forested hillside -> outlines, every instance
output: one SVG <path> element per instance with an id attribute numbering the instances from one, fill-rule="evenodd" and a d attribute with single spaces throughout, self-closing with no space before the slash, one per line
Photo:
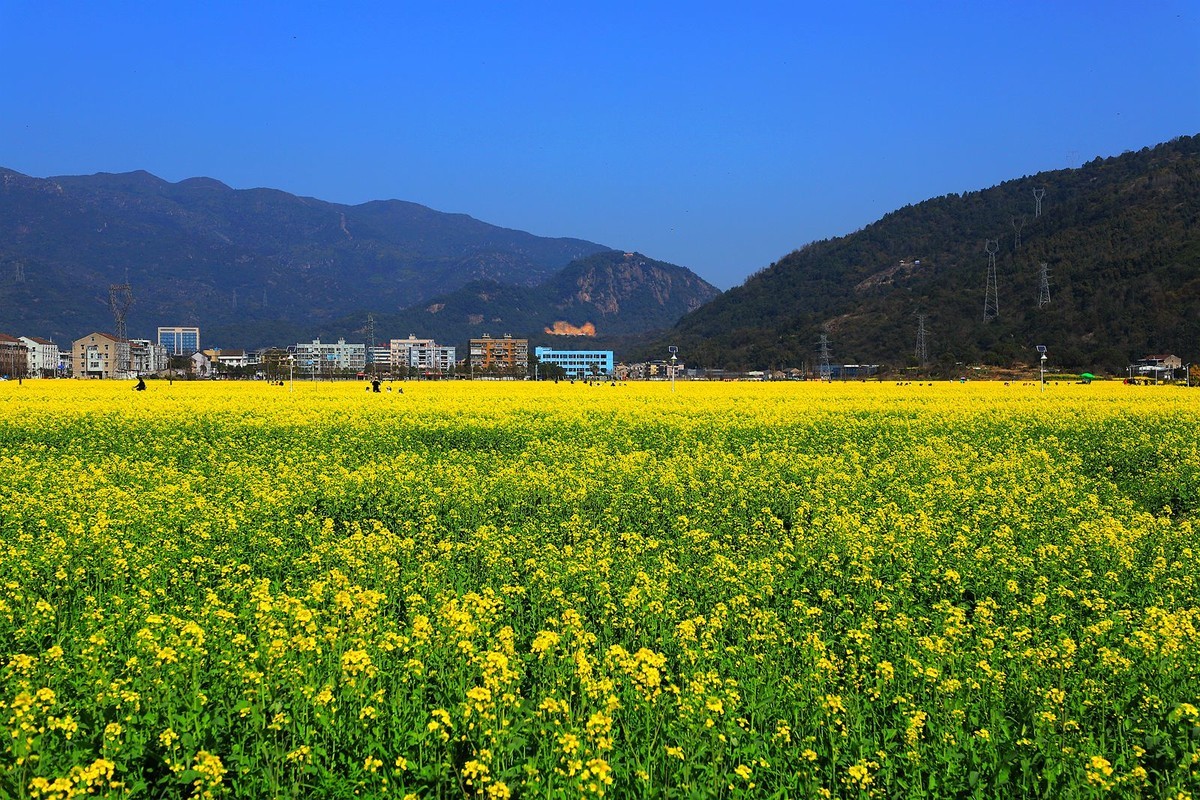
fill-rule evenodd
<path id="1" fill-rule="evenodd" d="M 129 282 L 136 300 L 129 316 L 129 332 L 136 336 L 152 335 L 156 325 L 199 324 L 207 333 L 205 341 L 228 346 L 275 344 L 314 334 L 346 314 L 395 312 L 481 279 L 532 287 L 549 279 L 575 259 L 610 249 L 581 239 L 545 238 L 394 199 L 347 206 L 268 189 L 235 190 L 214 179 L 196 178 L 170 183 L 145 172 L 37 178 L 0 168 L 0 317 L 6 329 L 64 340 L 113 325 L 108 305 L 108 285 Z M 658 320 L 658 327 L 671 324 L 678 315 Z"/>
<path id="2" fill-rule="evenodd" d="M 820 334 L 827 333 L 835 362 L 915 365 L 918 316 L 925 316 L 929 368 L 964 362 L 1010 364 L 1034 361 L 1033 345 L 1046 344 L 1055 365 L 1122 371 L 1129 360 L 1151 352 L 1175 352 L 1185 358 L 1200 359 L 1200 137 L 1182 137 L 1156 147 L 1091 161 L 1080 168 L 1029 175 L 982 191 L 948 195 L 905 207 L 850 235 L 808 244 L 680 321 L 670 335 L 646 348 L 647 353 L 659 352 L 666 338 L 679 345 L 689 364 L 736 368 L 798 365 L 813 360 Z M 998 315 L 987 321 L 984 314 L 989 239 L 996 251 Z M 1049 302 L 1039 303 L 1042 263 L 1048 271 Z"/>

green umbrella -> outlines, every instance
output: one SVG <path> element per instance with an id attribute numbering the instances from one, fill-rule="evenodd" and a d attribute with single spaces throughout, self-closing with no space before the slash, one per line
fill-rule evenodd
<path id="1" fill-rule="evenodd" d="M 1085 380 L 1095 380 L 1095 375 L 1089 372 L 1085 372 L 1080 375 L 1081 378 Z"/>

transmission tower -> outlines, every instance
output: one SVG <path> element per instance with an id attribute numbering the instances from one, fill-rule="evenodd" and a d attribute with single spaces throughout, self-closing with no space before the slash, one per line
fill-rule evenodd
<path id="1" fill-rule="evenodd" d="M 832 373 L 831 368 L 831 350 L 827 334 L 822 333 L 820 337 L 818 354 L 820 375 L 821 380 L 826 381 L 831 380 Z"/>
<path id="2" fill-rule="evenodd" d="M 918 322 L 918 326 L 915 353 L 917 364 L 923 367 L 928 363 L 928 355 L 925 323 L 927 315 L 921 314 L 917 316 Z"/>
<path id="3" fill-rule="evenodd" d="M 370 371 L 373 376 L 376 372 L 375 363 L 375 322 L 373 314 L 368 313 L 367 318 L 367 346 L 366 359 L 368 364 L 370 364 Z"/>
<path id="4" fill-rule="evenodd" d="M 988 254 L 988 266 L 984 308 L 984 322 L 989 321 L 998 317 L 998 301 L 996 267 L 996 254 L 998 250 L 998 240 L 990 240 L 986 240 L 985 250 Z"/>
<path id="5" fill-rule="evenodd" d="M 1011 218 L 1012 226 L 1014 230 L 1014 251 L 1018 250 L 1021 246 L 1021 236 L 1022 230 L 1026 223 L 1026 218 L 1023 214 L 1019 218 L 1015 216 Z"/>
<path id="6" fill-rule="evenodd" d="M 113 370 L 114 376 L 126 376 L 131 372 L 130 357 L 130 350 L 127 333 L 127 315 L 134 302 L 130 283 L 126 282 L 122 284 L 112 284 L 109 288 L 109 300 L 110 308 L 113 314 L 117 344 L 116 362 Z"/>
<path id="7" fill-rule="evenodd" d="M 25 281 L 25 275 L 23 262 L 19 261 L 14 261 L 14 282 L 18 284 L 23 284 Z"/>
<path id="8" fill-rule="evenodd" d="M 1040 262 L 1040 284 L 1038 302 L 1038 307 L 1041 308 L 1050 304 L 1051 300 L 1050 293 L 1048 266 L 1046 262 Z"/>
<path id="9" fill-rule="evenodd" d="M 1035 198 L 1035 219 L 1040 217 L 1042 200 L 1045 194 L 1045 188 L 1040 187 L 1032 190 Z"/>

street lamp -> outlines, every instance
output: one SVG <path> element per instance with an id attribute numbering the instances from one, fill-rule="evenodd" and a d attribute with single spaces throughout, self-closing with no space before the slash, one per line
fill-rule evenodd
<path id="1" fill-rule="evenodd" d="M 295 358 L 294 354 L 289 354 L 288 358 L 289 366 L 289 393 L 294 392 L 294 366 Z"/>
<path id="2" fill-rule="evenodd" d="M 1040 354 L 1040 377 L 1041 391 L 1044 392 L 1045 386 L 1045 380 L 1044 376 L 1045 364 L 1047 359 L 1046 352 L 1047 348 L 1043 345 L 1039 345 L 1035 348 Z"/>
<path id="3" fill-rule="evenodd" d="M 678 348 L 675 346 L 669 346 L 668 351 L 670 355 L 670 365 L 671 389 L 674 394 L 675 391 L 675 375 L 676 369 Z"/>

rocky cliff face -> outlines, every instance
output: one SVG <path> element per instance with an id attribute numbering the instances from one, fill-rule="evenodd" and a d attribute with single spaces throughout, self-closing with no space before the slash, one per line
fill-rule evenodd
<path id="1" fill-rule="evenodd" d="M 540 286 L 518 286 L 491 281 L 476 281 L 458 290 L 391 317 L 380 317 L 380 322 L 405 331 L 418 330 L 447 343 L 465 343 L 468 338 L 486 334 L 512 333 L 548 343 L 560 340 L 567 347 L 571 339 L 621 337 L 668 328 L 683 315 L 719 295 L 719 291 L 686 268 L 654 260 L 637 253 L 606 251 L 573 262 Z"/>
<path id="2" fill-rule="evenodd" d="M 614 251 L 599 254 L 574 262 L 550 283 L 556 293 L 555 304 L 565 315 L 593 323 L 600 331 L 606 327 L 622 329 L 604 332 L 631 332 L 627 324 L 616 323 L 619 318 L 625 322 L 652 317 L 679 317 L 699 307 L 719 294 L 719 290 L 684 268 L 651 259 L 639 253 L 623 253 Z"/>

